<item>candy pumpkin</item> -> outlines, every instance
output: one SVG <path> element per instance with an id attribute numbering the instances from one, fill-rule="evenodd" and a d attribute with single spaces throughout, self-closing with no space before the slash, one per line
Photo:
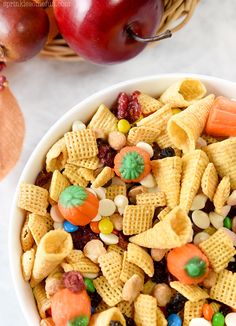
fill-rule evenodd
<path id="1" fill-rule="evenodd" d="M 73 185 L 66 188 L 60 195 L 58 205 L 59 210 L 62 215 L 66 220 L 75 225 L 83 226 L 90 223 L 90 221 L 98 214 L 99 201 L 96 196 L 82 187 Z"/>
<path id="2" fill-rule="evenodd" d="M 64 326 L 68 325 L 69 321 L 74 321 L 72 320 L 78 317 L 82 318 L 86 317 L 90 318 L 91 312 L 91 304 L 90 299 L 85 289 L 80 292 L 74 293 L 66 288 L 59 291 L 52 297 L 51 302 L 52 318 L 56 326 Z"/>
<path id="3" fill-rule="evenodd" d="M 210 111 L 206 125 L 206 133 L 209 135 L 217 137 L 224 136 L 222 137 L 236 136 L 236 101 L 231 100 L 226 98 L 222 96 L 216 98 L 210 110 Z"/>
<path id="4" fill-rule="evenodd" d="M 172 249 L 167 256 L 167 267 L 170 273 L 178 279 L 181 283 L 190 285 L 195 284 L 201 283 L 207 275 L 209 271 L 209 262 L 207 258 L 198 247 L 193 244 L 187 244 L 181 247 Z"/>
<path id="5" fill-rule="evenodd" d="M 124 182 L 128 183 L 133 182 L 137 182 L 141 181 L 144 177 L 148 175 L 151 169 L 150 157 L 148 153 L 142 149 L 138 147 L 134 146 L 127 147 L 126 146 L 115 156 L 114 163 L 114 171 Z"/>

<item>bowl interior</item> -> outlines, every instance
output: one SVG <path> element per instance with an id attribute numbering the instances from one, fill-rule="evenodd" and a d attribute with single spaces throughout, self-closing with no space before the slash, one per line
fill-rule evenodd
<path id="1" fill-rule="evenodd" d="M 19 185 L 22 181 L 33 184 L 38 173 L 42 168 L 46 153 L 49 149 L 65 132 L 69 131 L 74 120 L 80 120 L 84 122 L 88 121 L 101 103 L 105 103 L 108 107 L 113 103 L 116 98 L 118 93 L 122 91 L 131 92 L 135 90 L 139 90 L 153 96 L 158 96 L 172 83 L 184 77 L 199 78 L 205 85 L 209 93 L 213 92 L 214 94 L 223 95 L 231 98 L 236 97 L 236 83 L 208 76 L 184 74 L 171 74 L 167 75 L 161 75 L 132 80 L 115 85 L 97 93 L 81 102 L 69 111 L 53 125 L 42 139 L 31 155 L 24 169 L 19 181 L 16 191 L 15 197 L 13 201 L 10 221 L 9 238 L 9 251 L 11 271 L 14 285 L 21 308 L 29 326 L 39 326 L 39 318 L 32 293 L 31 289 L 28 283 L 24 281 L 22 276 L 20 259 L 22 251 L 20 241 L 20 233 L 24 218 L 24 212 L 17 207 L 17 194 Z"/>

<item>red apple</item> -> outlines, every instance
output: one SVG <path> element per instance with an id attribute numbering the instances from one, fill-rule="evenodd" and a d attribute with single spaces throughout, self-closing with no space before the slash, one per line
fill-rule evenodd
<path id="1" fill-rule="evenodd" d="M 33 1 L 29 0 L 18 0 L 10 1 L 0 0 L 0 61 L 24 61 L 34 56 L 43 48 L 46 41 L 49 29 L 49 22 L 47 14 L 43 8 L 37 7 Z"/>
<path id="2" fill-rule="evenodd" d="M 147 43 L 142 43 L 135 40 L 129 35 L 127 28 L 131 28 L 133 32 L 142 37 L 147 37 L 154 36 L 160 23 L 163 13 L 163 4 L 162 0 L 73 0 L 67 0 L 67 6 L 62 0 L 53 0 L 54 10 L 59 29 L 64 38 L 72 49 L 81 56 L 93 62 L 101 64 L 109 64 L 118 63 L 129 59 L 135 56 L 143 50 Z"/>

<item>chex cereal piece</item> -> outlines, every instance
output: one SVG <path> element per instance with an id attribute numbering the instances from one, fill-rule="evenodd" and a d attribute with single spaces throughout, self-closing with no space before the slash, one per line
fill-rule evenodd
<path id="1" fill-rule="evenodd" d="M 142 269 L 133 263 L 128 261 L 127 253 L 125 250 L 124 255 L 124 257 L 122 263 L 122 267 L 121 271 L 120 276 L 121 281 L 125 283 L 135 274 L 139 276 L 144 282 L 144 273 Z"/>
<path id="2" fill-rule="evenodd" d="M 95 134 L 92 130 L 88 129 L 84 129 L 86 130 L 67 132 L 65 135 L 65 141 L 68 153 L 68 158 L 71 163 L 76 162 L 82 159 L 91 158 L 97 155 L 98 151 Z"/>
<path id="3" fill-rule="evenodd" d="M 236 188 L 236 155 L 232 154 L 236 152 L 236 137 L 232 137 L 223 141 L 212 144 L 204 148 L 204 150 L 207 154 L 210 160 L 214 165 L 218 173 L 221 177 L 222 178 L 225 176 L 229 176 L 232 189 L 235 190 Z"/>
<path id="4" fill-rule="evenodd" d="M 200 99 L 203 98 L 206 93 L 206 89 L 202 82 L 200 80 L 188 78 L 185 78 L 185 79 L 177 81 L 178 82 L 172 84 L 169 88 L 167 88 L 160 98 L 160 101 L 164 103 L 169 103 L 174 107 L 187 107 L 195 101 Z"/>
<path id="5" fill-rule="evenodd" d="M 155 129 L 157 131 L 163 131 L 166 127 L 168 121 L 171 117 L 172 115 L 171 107 L 168 103 L 167 105 L 165 105 L 157 111 L 146 117 L 137 122 L 137 126 L 144 126 Z"/>
<path id="6" fill-rule="evenodd" d="M 95 130 L 99 130 L 98 129 L 102 130 L 107 134 L 108 134 L 113 131 L 116 131 L 117 129 L 117 125 L 118 121 L 114 114 L 103 104 L 101 104 L 98 109 L 96 113 L 93 116 L 87 128 Z"/>
<path id="7" fill-rule="evenodd" d="M 29 281 L 30 280 L 33 267 L 34 263 L 35 254 L 35 250 L 36 249 L 32 248 L 31 249 L 23 253 L 21 261 L 23 276 L 25 281 Z"/>
<path id="8" fill-rule="evenodd" d="M 34 239 L 32 235 L 28 224 L 29 220 L 29 215 L 27 215 L 23 226 L 21 232 L 21 238 L 20 236 L 21 241 L 21 245 L 24 252 L 31 249 L 33 247 L 34 243 Z"/>
<path id="9" fill-rule="evenodd" d="M 205 126 L 207 118 L 214 100 L 215 96 L 212 94 L 189 106 L 184 110 L 177 114 L 172 116 L 168 123 L 167 127 L 167 131 L 170 138 L 173 144 L 179 149 L 186 153 L 196 149 L 196 143 L 200 136 Z"/>
<path id="10" fill-rule="evenodd" d="M 80 187 L 85 187 L 88 185 L 88 181 L 84 178 L 83 177 L 81 173 L 79 172 L 79 168 L 76 166 L 72 164 L 67 163 L 63 172 L 63 175 L 67 177 L 72 184 L 82 186 Z"/>
<path id="11" fill-rule="evenodd" d="M 158 214 L 158 219 L 161 221 L 170 213 L 171 209 L 172 208 L 166 207 Z"/>
<path id="12" fill-rule="evenodd" d="M 121 301 L 121 302 L 117 304 L 117 306 L 120 310 L 122 313 L 123 314 L 130 318 L 133 318 L 134 311 L 134 307 L 133 303 L 130 303 L 126 301 Z"/>
<path id="13" fill-rule="evenodd" d="M 160 191 L 161 192 L 153 193 L 142 193 L 137 195 L 136 198 L 137 205 L 149 205 L 157 207 L 164 206 L 166 206 L 166 197 L 164 192 Z"/>
<path id="14" fill-rule="evenodd" d="M 188 242 L 192 235 L 192 225 L 190 219 L 186 213 L 181 208 L 177 206 L 161 221 L 156 224 L 150 229 L 137 235 L 130 238 L 129 239 L 130 242 L 146 248 L 169 249 L 181 246 Z"/>
<path id="15" fill-rule="evenodd" d="M 79 167 L 77 171 L 78 175 L 79 175 L 87 181 L 90 182 L 90 181 L 94 181 L 95 179 L 94 175 L 94 171 L 90 169 L 82 167 Z"/>
<path id="16" fill-rule="evenodd" d="M 138 234 L 152 227 L 152 220 L 154 215 L 155 207 L 150 205 L 127 205 L 125 208 L 123 218 L 123 232 L 125 235 L 129 235 Z"/>
<path id="17" fill-rule="evenodd" d="M 103 186 L 104 185 L 110 180 L 114 177 L 115 174 L 112 168 L 108 167 L 104 167 L 101 172 L 97 175 L 96 179 L 93 181 L 92 185 L 94 188 L 98 188 Z"/>
<path id="18" fill-rule="evenodd" d="M 144 93 L 140 93 L 137 97 L 139 103 L 141 107 L 141 110 L 144 115 L 148 115 L 160 109 L 163 105 L 162 103 L 153 97 L 150 96 Z"/>
<path id="19" fill-rule="evenodd" d="M 215 284 L 211 289 L 210 291 L 210 295 L 211 299 L 213 299 L 225 304 L 233 308 L 234 309 L 236 309 L 236 273 L 226 270 L 224 270 L 219 273 L 217 280 Z"/>
<path id="20" fill-rule="evenodd" d="M 120 284 L 119 286 L 115 287 L 111 287 L 110 285 L 104 276 L 100 276 L 93 281 L 95 287 L 97 291 L 107 305 L 111 307 L 116 305 L 120 302 L 122 301 L 122 285 Z"/>
<path id="21" fill-rule="evenodd" d="M 160 148 L 163 149 L 169 147 L 174 147 L 172 142 L 168 134 L 166 129 L 164 129 L 155 139 L 155 140 Z"/>
<path id="22" fill-rule="evenodd" d="M 70 160 L 67 160 L 67 163 L 71 163 L 79 167 L 88 168 L 86 169 L 95 170 L 98 168 L 99 162 L 99 158 L 97 156 L 93 156 L 95 157 L 84 159 L 82 159 L 75 162 L 70 162 Z"/>
<path id="23" fill-rule="evenodd" d="M 149 295 L 141 294 L 140 294 L 134 303 L 134 319 L 135 323 L 139 326 L 154 326 L 158 325 L 157 322 L 157 312 L 156 307 L 157 309 L 157 303 L 156 298 L 153 297 Z"/>
<path id="24" fill-rule="evenodd" d="M 167 326 L 168 323 L 165 317 L 165 316 L 162 311 L 159 307 L 155 308 L 157 309 L 157 326 Z"/>
<path id="25" fill-rule="evenodd" d="M 122 264 L 122 258 L 118 253 L 114 252 L 110 252 L 100 256 L 98 260 L 103 276 L 105 276 L 108 282 L 111 286 L 111 287 L 115 287 L 119 286 L 120 282 L 120 276 Z"/>
<path id="26" fill-rule="evenodd" d="M 72 270 L 77 271 L 78 271 L 83 274 L 89 273 L 96 274 L 100 271 L 100 268 L 88 258 L 84 256 L 83 252 L 79 250 L 72 250 L 69 255 L 65 258 L 65 260 L 61 265 L 65 272 L 72 271 Z"/>
<path id="27" fill-rule="evenodd" d="M 106 198 L 109 199 L 114 200 L 114 198 L 118 195 L 122 195 L 126 196 L 126 186 L 120 185 L 112 185 L 106 188 Z"/>
<path id="28" fill-rule="evenodd" d="M 132 263 L 136 265 L 142 269 L 148 276 L 152 277 L 154 273 L 154 266 L 153 261 L 151 257 L 145 250 L 138 246 L 132 243 L 129 243 L 128 245 L 127 256 L 127 260 Z"/>
<path id="29" fill-rule="evenodd" d="M 130 129 L 127 139 L 130 144 L 135 145 L 139 142 L 142 141 L 151 144 L 153 143 L 160 132 L 160 131 L 155 129 L 151 127 L 145 126 L 140 126 L 138 127 L 134 127 Z"/>
<path id="30" fill-rule="evenodd" d="M 208 145 L 219 142 L 221 140 L 219 139 L 218 139 L 209 135 L 202 134 L 201 137 L 202 138 L 207 142 L 207 146 Z"/>
<path id="31" fill-rule="evenodd" d="M 157 181 L 158 186 L 161 191 L 165 193 L 166 197 L 166 202 L 168 207 L 173 208 L 177 206 L 179 202 L 180 191 L 180 187 L 182 168 L 182 159 L 176 156 L 172 157 L 168 157 L 163 159 L 158 160 L 154 160 L 151 162 L 152 168 L 153 173 Z"/>
<path id="32" fill-rule="evenodd" d="M 46 189 L 30 184 L 22 183 L 20 186 L 20 191 L 18 201 L 18 207 L 30 212 L 41 215 L 45 215 L 47 213 L 48 201 L 48 192 Z"/>
<path id="33" fill-rule="evenodd" d="M 225 176 L 220 182 L 217 188 L 214 196 L 213 201 L 215 208 L 215 212 L 220 214 L 221 212 L 221 210 L 225 204 L 230 194 L 230 178 L 227 176 Z"/>
<path id="34" fill-rule="evenodd" d="M 201 182 L 201 187 L 204 194 L 212 201 L 218 184 L 218 175 L 213 163 L 209 163 L 203 174 Z"/>
<path id="35" fill-rule="evenodd" d="M 170 287 L 176 290 L 177 291 L 191 302 L 196 302 L 205 299 L 209 298 L 209 296 L 207 292 L 198 286 L 196 285 L 190 285 L 184 284 L 178 281 L 173 281 L 175 282 L 170 282 Z"/>
<path id="36" fill-rule="evenodd" d="M 40 325 L 41 326 L 55 326 L 55 324 L 52 318 L 50 317 L 42 319 L 41 318 Z"/>
<path id="37" fill-rule="evenodd" d="M 50 197 L 53 201 L 58 202 L 59 197 L 61 193 L 64 189 L 70 185 L 70 183 L 66 177 L 61 174 L 59 170 L 55 170 L 53 173 L 51 182 L 49 192 Z"/>
<path id="38" fill-rule="evenodd" d="M 184 209 L 187 213 L 191 207 L 194 198 L 198 191 L 200 187 L 202 177 L 205 170 L 209 162 L 207 155 L 201 150 L 196 150 L 187 154 L 182 157 L 183 166 L 182 171 L 182 176 L 180 196 L 180 207 Z"/>
<path id="39" fill-rule="evenodd" d="M 114 252 L 118 253 L 123 259 L 124 252 L 125 252 L 123 248 L 122 248 L 118 245 L 109 245 L 107 249 L 108 254 L 110 252 Z"/>
<path id="40" fill-rule="evenodd" d="M 212 235 L 206 240 L 200 243 L 199 246 L 201 250 L 202 250 L 209 260 L 210 263 L 213 269 L 216 273 L 218 273 L 228 266 L 229 261 L 231 260 L 235 253 L 233 243 L 231 239 L 228 235 L 223 229 L 220 229 Z"/>
<path id="41" fill-rule="evenodd" d="M 95 309 L 96 314 L 97 312 L 101 312 L 108 309 L 110 307 L 102 300 L 99 304 Z"/>
<path id="42" fill-rule="evenodd" d="M 202 312 L 203 306 L 206 301 L 204 300 L 199 300 L 201 301 L 194 302 L 188 301 L 185 303 L 184 310 L 184 317 L 183 326 L 189 326 L 190 321 L 195 318 L 199 318 L 202 317 Z"/>
<path id="43" fill-rule="evenodd" d="M 28 225 L 35 242 L 38 246 L 42 237 L 48 232 L 53 229 L 53 225 L 54 221 L 52 219 L 49 214 L 42 216 L 33 213 L 29 215 L 29 220 Z"/>
<path id="44" fill-rule="evenodd" d="M 46 168 L 47 172 L 54 172 L 55 170 L 59 170 L 59 171 L 63 169 L 65 165 L 68 158 L 68 155 L 64 137 L 60 139 L 51 147 L 46 156 Z"/>
<path id="45" fill-rule="evenodd" d="M 51 306 L 51 301 L 46 296 L 45 286 L 44 283 L 40 283 L 33 288 L 33 293 L 36 300 L 37 305 L 40 317 L 42 318 L 46 318 L 46 312 Z"/>
<path id="46" fill-rule="evenodd" d="M 81 259 L 85 257 L 83 251 L 75 249 L 73 250 L 72 250 L 66 258 L 65 261 L 69 263 L 76 263 L 81 260 Z"/>
<path id="47" fill-rule="evenodd" d="M 114 323 L 122 326 L 126 326 L 126 321 L 124 317 L 119 308 L 115 307 L 111 308 L 110 308 L 102 312 L 92 315 L 89 324 L 95 326 L 102 326 L 100 325 L 107 326 L 112 325 L 112 322 L 115 322 Z"/>

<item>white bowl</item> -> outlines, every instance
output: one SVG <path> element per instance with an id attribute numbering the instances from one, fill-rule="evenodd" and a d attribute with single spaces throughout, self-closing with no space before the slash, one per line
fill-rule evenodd
<path id="1" fill-rule="evenodd" d="M 49 130 L 40 142 L 33 152 L 26 165 L 23 171 L 18 184 L 13 202 L 10 221 L 9 240 L 9 245 L 10 267 L 16 293 L 22 310 L 29 326 L 39 326 L 39 317 L 31 289 L 28 283 L 23 280 L 21 269 L 20 259 L 22 251 L 20 241 L 20 233 L 24 218 L 24 212 L 17 207 L 17 201 L 19 185 L 22 181 L 30 183 L 34 183 L 36 177 L 42 167 L 48 149 L 66 132 L 70 130 L 73 120 L 81 120 L 85 122 L 91 117 L 101 103 L 103 103 L 109 106 L 113 103 L 120 91 L 132 92 L 136 89 L 151 95 L 156 96 L 162 93 L 169 85 L 183 77 L 199 78 L 205 85 L 208 91 L 231 98 L 236 97 L 236 83 L 208 76 L 187 74 L 167 74 L 141 78 L 120 83 L 105 89 L 89 97 L 77 105 L 60 118 Z"/>

